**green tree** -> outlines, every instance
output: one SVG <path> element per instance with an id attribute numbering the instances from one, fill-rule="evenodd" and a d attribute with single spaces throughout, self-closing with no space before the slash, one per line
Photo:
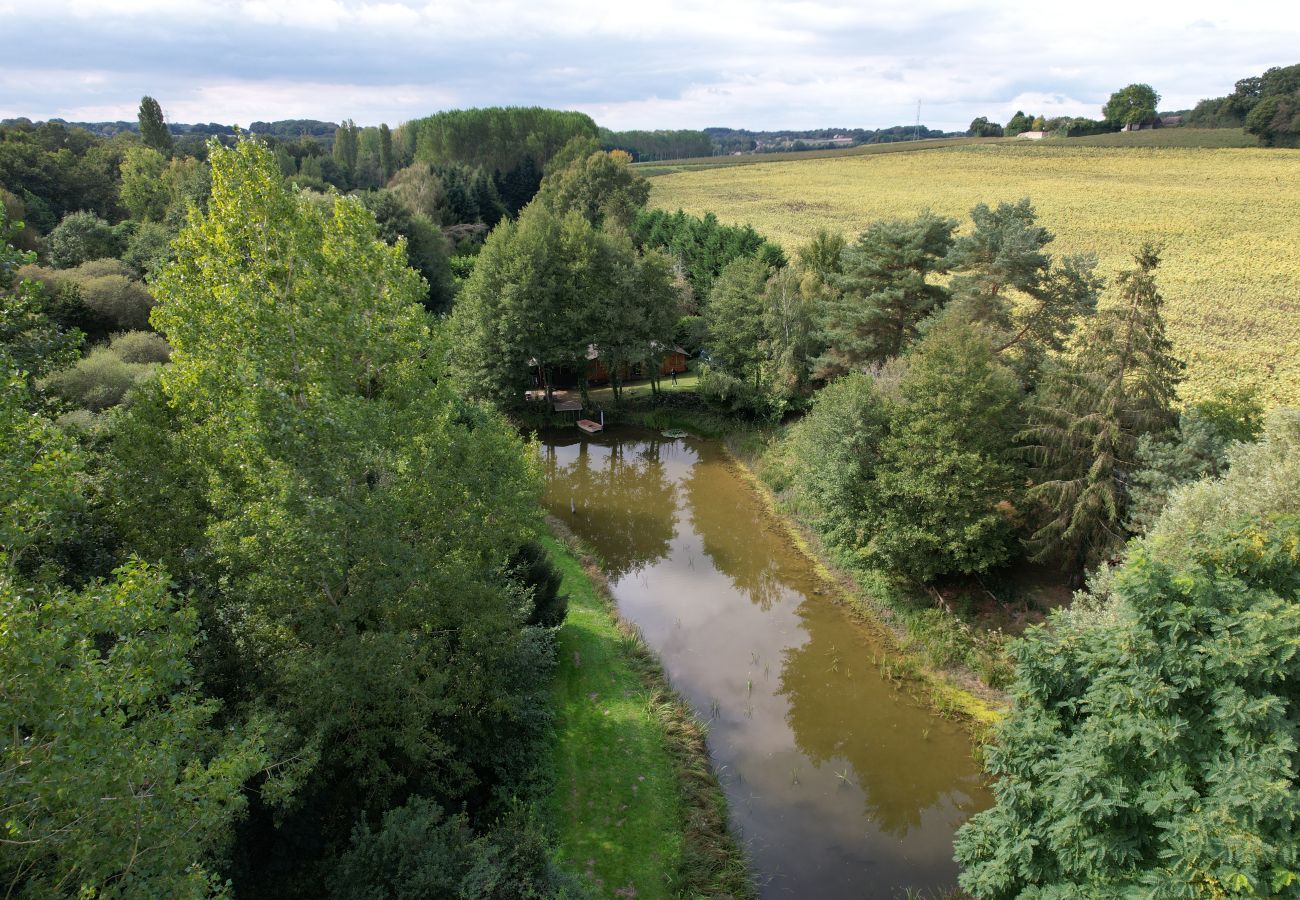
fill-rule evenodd
<path id="1" fill-rule="evenodd" d="M 1027 115 L 1022 111 L 1017 111 L 1009 120 L 1006 125 L 1004 131 L 1005 135 L 1009 137 L 1017 135 L 1032 128 L 1033 117 Z"/>
<path id="2" fill-rule="evenodd" d="M 49 562 L 39 566 L 42 544 L 67 539 L 74 509 L 80 504 L 87 460 L 65 434 L 27 409 L 26 389 L 0 351 L 5 370 L 0 387 L 0 622 L 0 675 L 5 701 L 0 707 L 0 806 L 6 811 L 0 830 L 0 879 L 19 896 L 200 897 L 221 891 L 213 872 L 245 804 L 242 785 L 267 763 L 258 723 L 251 723 L 237 736 L 213 725 L 220 706 L 199 692 L 191 663 L 200 636 L 195 610 L 170 596 L 167 574 L 132 559 L 111 576 L 74 591 L 61 583 Z"/>
<path id="3" fill-rule="evenodd" d="M 121 226 L 114 227 L 91 212 L 79 211 L 67 215 L 45 238 L 45 246 L 51 263 L 57 268 L 72 268 L 90 260 L 119 257 L 125 249 L 128 230 Z"/>
<path id="4" fill-rule="evenodd" d="M 166 156 L 170 155 L 173 149 L 173 138 L 164 119 L 163 112 L 157 100 L 147 95 L 142 98 L 138 113 L 139 130 L 142 144 Z"/>
<path id="5" fill-rule="evenodd" d="M 1002 137 L 1004 133 L 1003 127 L 1000 123 L 990 122 L 988 118 L 983 116 L 973 119 L 967 131 L 974 137 Z"/>
<path id="6" fill-rule="evenodd" d="M 710 367 L 721 371 L 750 386 L 755 393 L 761 393 L 764 371 L 763 342 L 767 333 L 764 327 L 764 295 L 771 270 L 763 260 L 756 257 L 741 257 L 728 264 L 720 273 L 709 296 L 706 319 L 708 323 Z"/>
<path id="7" fill-rule="evenodd" d="M 1033 384 L 1047 355 L 1061 351 L 1079 321 L 1093 313 L 1102 284 L 1095 274 L 1096 258 L 1085 254 L 1054 259 L 1047 247 L 1055 237 L 1037 222 L 1036 212 L 1027 197 L 1013 203 L 1000 203 L 994 210 L 981 203 L 971 210 L 972 231 L 956 239 L 946 265 L 956 273 L 950 283 L 955 314 L 992 328 L 997 353 L 1006 356 L 1026 382 Z"/>
<path id="8" fill-rule="evenodd" d="M 539 203 L 528 206 L 516 221 L 505 220 L 491 232 L 460 295 L 450 325 L 454 374 L 467 393 L 508 407 L 521 404 L 531 370 L 538 373 L 549 391 L 561 366 L 585 371 L 590 299 L 599 287 L 599 273 L 585 268 L 597 242 L 593 227 L 575 212 L 561 219 Z"/>
<path id="9" fill-rule="evenodd" d="M 814 273 L 825 282 L 831 281 L 832 276 L 843 272 L 843 254 L 847 243 L 843 234 L 839 232 L 832 232 L 824 228 L 819 228 L 810 240 L 798 249 L 797 254 L 799 265 L 804 269 Z"/>
<path id="10" fill-rule="evenodd" d="M 441 315 L 450 309 L 456 293 L 451 276 L 448 242 L 436 224 L 423 215 L 412 212 L 392 191 L 385 189 L 362 194 L 362 201 L 368 210 L 375 216 L 381 238 L 396 246 L 402 240 L 409 265 L 423 277 L 427 285 L 425 307 L 432 313 Z"/>
<path id="11" fill-rule="evenodd" d="M 576 211 L 597 227 L 608 221 L 624 229 L 629 228 L 649 198 L 649 183 L 630 169 L 625 159 L 598 150 L 543 178 L 536 200 L 562 215 L 570 211 Z"/>
<path id="12" fill-rule="evenodd" d="M 1103 108 L 1103 117 L 1114 129 L 1129 125 L 1137 125 L 1148 124 L 1156 119 L 1160 96 L 1150 85 L 1137 83 L 1127 86 L 1113 93 Z"/>
<path id="13" fill-rule="evenodd" d="M 526 598 L 508 574 L 511 556 L 534 531 L 539 484 L 517 437 L 502 419 L 455 399 L 442 367 L 447 352 L 420 305 L 424 287 L 399 248 L 381 241 L 373 217 L 354 198 L 311 199 L 288 190 L 268 149 L 246 140 L 230 149 L 213 144 L 211 202 L 176 239 L 177 257 L 159 274 L 154 322 L 172 347 L 171 362 L 117 423 L 112 471 L 123 540 L 146 558 L 163 560 L 194 598 L 212 635 L 201 661 L 245 719 L 263 711 L 274 719 L 276 757 L 289 760 L 258 793 L 259 839 L 310 833 L 312 846 L 335 846 L 362 811 L 377 813 L 415 792 L 460 804 L 475 787 L 490 793 L 545 721 L 532 699 L 546 666 L 545 646 L 523 628 Z"/>
<path id="14" fill-rule="evenodd" d="M 161 222 L 166 215 L 171 199 L 163 178 L 168 164 L 165 155 L 147 145 L 129 149 L 121 165 L 121 200 L 133 219 L 142 222 Z"/>
<path id="15" fill-rule="evenodd" d="M 333 159 L 338 167 L 342 182 L 341 186 L 350 188 L 354 185 L 358 170 L 359 148 L 359 136 L 360 130 L 350 119 L 343 121 L 335 132 L 332 154 Z"/>
<path id="16" fill-rule="evenodd" d="M 1163 326 L 1162 299 L 1153 274 L 1160 261 L 1158 248 L 1145 244 L 1134 257 L 1137 267 L 1119 275 L 1119 303 L 1095 316 L 1080 336 L 1075 352 L 1052 367 L 1033 401 L 1029 424 L 1023 435 L 1037 467 L 1036 482 L 1028 494 L 1044 510 L 1044 521 L 1030 540 L 1038 558 L 1057 556 L 1073 568 L 1107 558 L 1122 546 L 1126 538 L 1127 480 L 1139 467 L 1137 448 L 1142 435 L 1166 433 L 1174 423 L 1172 407 L 1183 365 L 1175 359 Z"/>
<path id="17" fill-rule="evenodd" d="M 997 803 L 958 831 L 956 850 L 963 888 L 979 898 L 1143 896 L 1157 898 L 1252 896 L 1293 897 L 1300 882 L 1300 846 L 1295 825 L 1296 739 L 1300 673 L 1300 518 L 1293 514 L 1244 520 L 1217 518 L 1205 530 L 1187 534 L 1182 556 L 1174 558 L 1139 543 L 1111 580 L 1112 599 L 1094 610 L 1055 613 L 1048 628 L 1033 628 L 1011 648 L 1017 664 L 1013 711 L 998 725 L 986 758 Z"/>
<path id="18" fill-rule="evenodd" d="M 826 351 L 818 364 L 823 375 L 842 374 L 898 355 L 916 335 L 918 325 L 947 301 L 947 289 L 928 280 L 945 269 L 947 255 L 952 246 L 956 220 L 936 216 L 926 211 L 913 220 L 890 220 L 873 223 L 841 254 L 841 273 L 829 276 L 836 291 L 821 310 L 821 325 Z"/>
<path id="19" fill-rule="evenodd" d="M 1139 440 L 1136 454 L 1141 468 L 1131 476 L 1128 530 L 1140 534 L 1149 530 L 1178 486 L 1223 473 L 1228 464 L 1228 452 L 1235 443 L 1255 441 L 1262 427 L 1263 411 L 1253 393 L 1236 392 L 1199 402 L 1188 404 L 1179 412 L 1177 432 L 1168 435 L 1144 434 Z"/>
<path id="20" fill-rule="evenodd" d="M 817 326 L 818 312 L 825 293 L 824 285 L 814 273 L 786 267 L 778 270 L 769 278 L 764 291 L 763 327 L 765 335 L 763 346 L 769 391 L 777 403 L 792 401 L 809 393 L 814 360 L 821 348 Z"/>
<path id="21" fill-rule="evenodd" d="M 695 297 L 707 301 L 715 279 L 728 264 L 740 257 L 761 257 L 770 268 L 780 268 L 787 263 L 779 247 L 767 241 L 750 226 L 728 226 L 720 224 L 714 214 L 708 212 L 702 217 L 691 216 L 679 210 L 675 213 L 655 209 L 641 211 L 631 231 L 639 246 L 663 250 L 674 260 L 689 282 Z"/>
<path id="22" fill-rule="evenodd" d="M 6 364 L 33 380 L 71 364 L 77 359 L 84 335 L 75 329 L 65 329 L 51 317 L 51 301 L 45 286 L 39 282 L 18 276 L 19 267 L 34 261 L 36 255 L 16 250 L 10 241 L 13 231 L 21 228 L 23 223 L 9 223 L 0 208 L 0 355 Z"/>
<path id="23" fill-rule="evenodd" d="M 379 162 L 383 180 L 385 184 L 395 173 L 397 168 L 393 145 L 391 132 L 386 123 L 379 126 Z"/>
<path id="24" fill-rule="evenodd" d="M 1246 131 L 1257 136 L 1262 146 L 1295 146 L 1300 139 L 1300 88 L 1291 94 L 1265 96 L 1246 115 L 1244 125 Z"/>
<path id="25" fill-rule="evenodd" d="M 833 381 L 816 394 L 810 412 L 789 429 L 775 452 L 765 459 L 764 474 L 777 490 L 785 490 L 800 516 L 810 522 L 831 546 L 855 549 L 863 544 L 879 511 L 876 483 L 882 444 L 889 431 L 893 410 L 868 374 L 854 372 Z"/>
<path id="26" fill-rule="evenodd" d="M 880 512 L 870 526 L 871 535 L 860 550 L 862 558 L 888 571 L 924 581 L 945 574 L 982 572 L 1009 559 L 1013 552 L 1014 518 L 1024 480 L 1013 439 L 1020 424 L 1020 384 L 1014 373 L 998 358 L 985 331 L 950 318 L 932 329 L 907 357 L 908 367 L 899 385 L 899 403 L 889 435 L 882 441 L 874 488 Z"/>

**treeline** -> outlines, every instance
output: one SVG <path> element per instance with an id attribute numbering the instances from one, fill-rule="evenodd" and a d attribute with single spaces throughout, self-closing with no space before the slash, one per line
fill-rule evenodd
<path id="1" fill-rule="evenodd" d="M 608 374 L 617 403 L 625 377 L 636 370 L 648 375 L 657 393 L 656 374 L 664 357 L 678 348 L 694 354 L 710 340 L 707 321 L 701 313 L 720 275 L 738 260 L 755 259 L 761 266 L 785 266 L 785 254 L 751 228 L 721 225 L 712 214 L 702 218 L 645 209 L 649 185 L 629 168 L 626 153 L 600 151 L 594 143 L 578 137 L 555 160 L 570 163 L 547 174 L 536 197 L 514 221 L 503 221 L 489 236 L 451 316 L 455 375 L 468 395 L 486 399 L 508 410 L 523 407 L 528 388 L 551 390 L 561 382 L 579 387 L 585 397 L 596 362 Z"/>
<path id="2" fill-rule="evenodd" d="M 83 333 L 59 321 L 59 288 L 18 274 L 33 258 L 12 246 L 13 224 L 0 220 L 0 558 L 0 806 L 0 880 L 18 896 L 188 897 L 571 896 L 577 889 L 555 871 L 531 806 L 546 788 L 538 754 L 549 719 L 546 685 L 553 662 L 553 629 L 565 613 L 544 557 L 530 542 L 540 527 L 538 474 L 517 434 L 500 416 L 451 393 L 444 337 L 422 306 L 425 286 L 359 199 L 292 191 L 265 145 L 246 140 L 210 155 L 211 193 L 188 217 L 152 281 L 154 335 L 108 349 L 152 366 L 121 405 L 93 419 L 70 418 L 49 384 L 78 359 Z M 114 274 L 73 274 L 82 283 Z"/>
<path id="3" fill-rule="evenodd" d="M 1233 92 L 1224 97 L 1201 100 L 1188 115 L 1186 124 L 1198 127 L 1241 127 L 1258 137 L 1263 146 L 1296 146 L 1300 138 L 1300 64 L 1291 66 L 1270 68 L 1261 75 L 1244 78 L 1235 83 Z"/>
<path id="4" fill-rule="evenodd" d="M 1192 110 L 1177 114 L 1157 113 L 1160 96 L 1149 84 L 1132 84 L 1111 95 L 1098 120 L 1081 117 L 1055 117 L 1050 119 L 1018 111 L 1004 126 L 983 116 L 973 119 L 966 133 L 976 137 L 1010 137 L 1029 131 L 1046 131 L 1060 137 L 1071 137 L 1111 132 L 1127 128 L 1159 127 L 1172 124 L 1198 128 L 1241 128 L 1258 138 L 1261 146 L 1296 146 L 1300 138 L 1300 65 L 1269 68 L 1264 74 L 1238 80 L 1231 95 L 1201 100 Z"/>
<path id="5" fill-rule="evenodd" d="M 881 129 L 863 129 L 859 128 L 764 131 L 716 127 L 703 129 L 712 141 L 715 155 L 729 155 L 733 153 L 764 152 L 778 152 L 826 146 L 835 137 L 846 137 L 850 139 L 844 146 L 912 140 L 919 138 L 936 138 L 962 136 L 964 132 L 945 132 L 920 125 L 899 125 Z"/>
<path id="6" fill-rule="evenodd" d="M 629 153 L 634 161 L 655 161 L 710 156 L 714 154 L 714 144 L 709 135 L 703 131 L 683 130 L 633 130 L 616 132 L 601 128 L 599 136 L 604 150 L 621 150 Z"/>

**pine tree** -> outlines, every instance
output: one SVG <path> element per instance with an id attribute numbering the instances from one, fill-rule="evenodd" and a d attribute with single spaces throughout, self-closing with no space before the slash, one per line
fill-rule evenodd
<path id="1" fill-rule="evenodd" d="M 1144 435 L 1166 432 L 1174 423 L 1173 405 L 1182 368 L 1165 333 L 1161 297 L 1153 274 L 1160 261 L 1158 248 L 1146 243 L 1135 256 L 1136 268 L 1119 275 L 1120 304 L 1097 315 L 1080 338 L 1075 354 L 1050 369 L 1032 407 L 1029 425 L 1023 434 L 1039 469 L 1039 481 L 1029 492 L 1046 512 L 1046 519 L 1030 541 L 1037 558 L 1060 556 L 1069 565 L 1089 564 L 1108 557 L 1121 547 L 1127 536 L 1125 526 L 1130 481 L 1138 467 L 1138 444 Z"/>
<path id="2" fill-rule="evenodd" d="M 1024 382 L 1034 382 L 1047 355 L 1061 350 L 1079 319 L 1093 313 L 1101 283 L 1094 273 L 1096 261 L 1091 255 L 1074 255 L 1055 260 L 1047 248 L 1055 236 L 1036 223 L 1036 212 L 1027 197 L 1015 203 L 1002 203 L 994 210 L 981 203 L 970 211 L 975 230 L 955 241 L 947 264 L 956 274 L 951 283 L 953 302 L 969 319 L 990 326 L 995 331 L 995 349 L 1016 367 Z"/>
<path id="3" fill-rule="evenodd" d="M 173 149 L 172 136 L 165 122 L 162 110 L 157 100 L 147 95 L 141 99 L 138 115 L 141 140 L 147 146 L 165 155 L 170 155 Z"/>
<path id="4" fill-rule="evenodd" d="M 957 221 L 925 213 L 913 220 L 895 220 L 875 222 L 840 254 L 841 273 L 827 276 L 839 294 L 825 305 L 821 329 L 827 348 L 818 368 L 822 375 L 839 374 L 896 356 L 915 337 L 919 323 L 948 300 L 948 292 L 941 286 L 927 282 L 927 276 L 944 270 L 944 257 L 952 246 Z"/>

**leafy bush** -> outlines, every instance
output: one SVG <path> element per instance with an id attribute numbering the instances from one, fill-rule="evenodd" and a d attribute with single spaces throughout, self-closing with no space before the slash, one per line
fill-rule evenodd
<path id="1" fill-rule="evenodd" d="M 106 274 L 83 277 L 80 267 L 74 277 L 80 289 L 81 299 L 86 308 L 111 324 L 115 330 L 125 331 L 146 330 L 149 326 L 149 316 L 154 304 L 154 299 L 142 283 L 132 280 L 121 274 Z"/>
<path id="2" fill-rule="evenodd" d="M 170 357 L 170 347 L 162 336 L 154 332 L 146 331 L 132 331 L 117 335 L 112 339 L 109 349 L 124 362 L 142 364 L 167 362 Z"/>
<path id="3" fill-rule="evenodd" d="M 531 611 L 527 619 L 529 625 L 547 627 L 557 627 L 563 623 L 567 610 L 568 596 L 559 591 L 562 580 L 561 574 L 554 565 L 545 549 L 538 543 L 530 541 L 521 546 L 511 562 L 517 578 L 531 591 Z"/>
<path id="4" fill-rule="evenodd" d="M 45 238 L 46 252 L 54 268 L 71 268 L 89 260 L 120 256 L 125 249 L 130 226 L 113 226 L 91 212 L 80 211 L 68 214 Z"/>
<path id="5" fill-rule="evenodd" d="M 134 277 L 133 273 L 130 267 L 122 261 L 114 258 L 98 258 L 84 262 L 71 271 L 66 273 L 66 275 L 80 281 L 107 276 L 118 276 L 130 279 Z"/>
<path id="6" fill-rule="evenodd" d="M 42 387 L 47 391 L 82 408 L 98 412 L 121 403 L 128 391 L 150 375 L 152 367 L 148 365 L 126 362 L 110 349 L 102 346 L 96 348 L 72 367 L 49 376 L 42 381 Z"/>
<path id="7" fill-rule="evenodd" d="M 1018 664 L 1013 707 L 986 756 L 998 805 L 974 817 L 958 834 L 956 850 L 963 888 L 980 898 L 1033 897 L 1094 897 L 1293 896 L 1300 879 L 1300 844 L 1295 827 L 1296 718 L 1300 711 L 1300 658 L 1294 650 L 1300 642 L 1300 517 L 1240 521 L 1230 529 L 1191 534 L 1181 560 L 1139 544 L 1114 577 L 1115 604 L 1093 616 L 1054 616 L 1052 629 L 1033 629 L 1012 648 Z"/>
<path id="8" fill-rule="evenodd" d="M 575 883 L 556 872 L 540 827 L 522 811 L 516 811 L 486 835 L 475 835 L 465 814 L 447 816 L 435 802 L 417 797 L 385 814 L 377 832 L 363 822 L 354 830 L 351 845 L 338 860 L 329 890 L 334 900 L 421 900 L 434 897 L 482 900 L 520 900 L 583 896 Z"/>
<path id="9" fill-rule="evenodd" d="M 162 223 L 149 222 L 140 224 L 130 239 L 122 256 L 122 261 L 129 267 L 134 277 L 141 278 L 152 277 L 170 258 L 171 252 L 170 243 L 174 236 L 174 232 Z"/>
<path id="10" fill-rule="evenodd" d="M 829 543 L 841 546 L 858 546 L 873 516 L 875 504 L 874 487 L 880 456 L 880 443 L 888 432 L 890 406 L 879 394 L 871 376 L 855 372 L 832 382 L 817 395 L 811 412 L 789 430 L 774 458 L 785 461 L 786 482 L 792 502 Z"/>

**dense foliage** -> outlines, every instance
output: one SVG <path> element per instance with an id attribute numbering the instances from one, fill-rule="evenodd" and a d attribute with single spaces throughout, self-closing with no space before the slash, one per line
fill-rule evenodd
<path id="1" fill-rule="evenodd" d="M 1244 127 L 1247 132 L 1257 136 L 1262 146 L 1294 146 L 1300 138 L 1300 64 L 1290 66 L 1270 68 L 1260 75 L 1237 80 L 1232 93 L 1224 97 L 1201 100 L 1188 116 L 1187 124 L 1202 127 Z"/>
<path id="2" fill-rule="evenodd" d="M 1297 646 L 1300 641 L 1300 503 L 1295 491 L 1296 421 L 1292 412 L 1275 420 L 1264 445 L 1237 454 L 1248 466 L 1176 496 L 1147 542 L 1136 545 L 1109 582 L 1109 593 L 1054 617 L 1050 630 L 1036 629 L 1013 648 L 1018 664 L 1014 711 L 1000 727 L 988 760 L 999 804 L 964 827 L 956 843 L 964 887 L 979 897 L 1052 896 L 1292 896 L 1300 882 L 1294 798 L 1299 764 L 1295 741 Z M 1207 506 L 1205 493 L 1227 506 Z"/>
<path id="3" fill-rule="evenodd" d="M 27 410 L 35 405 L 8 352 L 59 337 L 38 282 L 14 282 L 20 254 L 6 249 L 6 389 L 0 409 L 5 454 L 0 590 L 6 619 L 3 797 L 7 814 L 0 870 L 13 890 L 40 896 L 57 889 L 114 896 L 198 896 L 220 891 L 227 877 L 242 896 L 318 896 L 320 884 L 363 875 L 374 829 L 398 828 L 392 810 L 452 808 L 447 885 L 497 896 L 552 896 L 561 889 L 525 802 L 537 786 L 536 749 L 547 719 L 543 692 L 552 660 L 550 630 L 565 608 L 544 561 L 522 549 L 536 530 L 538 478 L 516 435 L 497 415 L 455 397 L 443 373 L 444 345 L 421 306 L 425 285 L 359 201 L 338 197 L 322 201 L 289 190 L 268 147 L 247 141 L 231 149 L 211 147 L 212 194 L 177 238 L 177 256 L 155 278 L 154 334 L 117 338 L 103 351 L 122 365 L 161 369 L 135 388 L 134 403 L 102 421 L 89 448 Z M 398 870 L 417 871 L 422 848 L 399 841 L 383 851 Z"/>

